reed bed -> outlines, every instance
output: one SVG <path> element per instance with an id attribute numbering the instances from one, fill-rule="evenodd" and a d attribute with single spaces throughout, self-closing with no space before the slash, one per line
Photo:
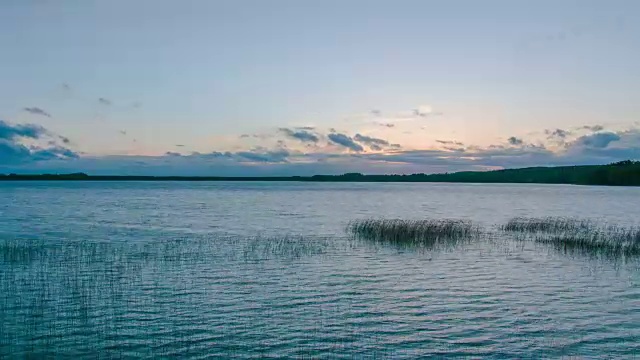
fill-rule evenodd
<path id="1" fill-rule="evenodd" d="M 358 238 L 380 242 L 389 243 L 399 245 L 418 245 L 425 246 L 446 245 L 444 244 L 453 245 L 478 237 L 481 229 L 470 221 L 464 220 L 447 219 L 437 220 L 432 219 L 418 220 L 386 219 L 362 219 L 350 222 L 347 227 L 347 231 Z"/>
<path id="2" fill-rule="evenodd" d="M 57 264 L 61 266 L 70 266 L 89 265 L 93 267 L 104 265 L 133 266 L 139 267 L 162 264 L 163 266 L 172 265 L 180 266 L 190 264 L 234 259 L 239 260 L 293 259 L 325 253 L 331 245 L 330 239 L 297 235 L 285 234 L 281 236 L 259 236 L 248 237 L 223 235 L 211 237 L 162 239 L 154 242 L 139 243 L 73 241 L 49 241 L 25 239 L 14 239 L 0 240 L 0 270 L 4 266 L 30 266 L 34 264 Z"/>
<path id="3" fill-rule="evenodd" d="M 598 224 L 592 221 L 569 218 L 560 218 L 546 217 L 544 218 L 513 218 L 500 228 L 503 230 L 520 234 L 520 239 L 527 240 L 532 240 L 536 242 L 553 245 L 556 249 L 564 251 L 579 252 L 587 254 L 601 254 L 614 257 L 640 255 L 640 228 L 634 227 L 623 227 L 614 225 Z"/>
<path id="4" fill-rule="evenodd" d="M 245 243 L 243 253 L 245 260 L 266 260 L 275 258 L 286 259 L 298 259 L 302 257 L 324 254 L 330 246 L 330 239 L 311 237 L 306 237 L 299 235 L 285 235 L 276 237 L 268 237 L 258 236 L 251 238 Z"/>
<path id="5" fill-rule="evenodd" d="M 563 232 L 570 231 L 574 232 L 579 231 L 587 231 L 593 229 L 594 225 L 591 221 L 573 218 L 555 217 L 531 218 L 517 217 L 509 220 L 505 225 L 501 226 L 501 229 L 505 231 L 524 232 Z"/>

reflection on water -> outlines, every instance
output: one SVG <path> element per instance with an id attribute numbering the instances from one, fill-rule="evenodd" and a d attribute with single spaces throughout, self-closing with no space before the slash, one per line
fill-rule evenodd
<path id="1" fill-rule="evenodd" d="M 262 356 L 408 358 L 432 354 L 498 358 L 629 356 L 640 352 L 640 301 L 638 261 L 633 257 L 613 262 L 611 258 L 556 251 L 552 246 L 519 240 L 498 228 L 513 216 L 570 216 L 629 225 L 637 214 L 629 214 L 640 194 L 637 190 L 582 187 L 419 184 L 282 184 L 94 183 L 66 185 L 62 183 L 0 184 L 0 354 L 16 357 L 69 356 L 92 358 L 98 351 L 106 356 L 258 357 Z M 382 217 L 416 219 L 435 218 L 468 219 L 483 226 L 483 235 L 453 248 L 412 248 L 353 238 L 343 231 L 352 220 Z M 575 203 L 592 203 L 589 212 Z M 478 209 L 492 207 L 492 215 Z"/>

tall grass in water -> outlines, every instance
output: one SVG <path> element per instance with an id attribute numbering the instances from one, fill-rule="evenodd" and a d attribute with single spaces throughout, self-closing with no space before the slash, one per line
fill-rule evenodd
<path id="1" fill-rule="evenodd" d="M 599 225 L 589 220 L 583 220 L 571 218 L 560 218 L 547 217 L 543 218 L 513 218 L 500 228 L 507 231 L 521 234 L 523 239 L 552 245 L 558 250 L 584 253 L 589 254 L 601 254 L 614 257 L 640 255 L 640 228 L 628 228 L 612 225 Z"/>
<path id="2" fill-rule="evenodd" d="M 307 256 L 324 254 L 330 246 L 329 240 L 324 238 L 310 237 L 306 237 L 298 235 L 285 235 L 277 237 L 268 237 L 258 236 L 249 239 L 245 244 L 243 251 L 245 260 L 266 260 L 276 258 L 292 260 Z"/>
<path id="3" fill-rule="evenodd" d="M 528 218 L 517 217 L 509 220 L 505 225 L 501 226 L 501 230 L 510 231 L 529 232 L 533 233 L 538 232 L 545 232 L 586 231 L 594 227 L 594 225 L 591 221 L 572 218 L 558 217 Z"/>
<path id="4" fill-rule="evenodd" d="M 329 239 L 288 235 L 269 237 L 260 236 L 250 237 L 223 234 L 196 236 L 163 238 L 142 242 L 24 239 L 0 239 L 0 354 L 12 354 L 17 358 L 54 358 L 64 354 L 108 354 L 104 357 L 140 357 L 147 353 L 157 355 L 149 358 L 168 358 L 180 356 L 170 353 L 179 349 L 179 344 L 193 340 L 201 343 L 196 332 L 190 335 L 179 328 L 170 329 L 175 320 L 170 315 L 178 313 L 187 316 L 200 314 L 197 309 L 229 284 L 237 284 L 239 280 L 233 280 L 235 264 L 248 260 L 267 260 L 276 263 L 281 260 L 303 260 L 327 251 L 332 243 Z M 212 328 L 216 338 L 224 338 L 227 343 L 233 343 L 224 331 L 224 324 Z M 137 317 L 155 320 L 147 326 L 130 327 Z M 120 340 L 135 335 L 138 346 L 131 347 Z M 167 314 L 165 322 L 160 322 L 161 328 L 155 325 L 160 314 Z M 222 358 L 234 358 L 233 354 L 225 354 Z M 240 346 L 237 351 L 245 351 Z"/>
<path id="5" fill-rule="evenodd" d="M 437 220 L 430 219 L 422 220 L 380 219 L 363 219 L 350 222 L 346 230 L 357 238 L 405 246 L 423 246 L 430 247 L 438 245 L 454 245 L 468 240 L 479 235 L 479 227 L 469 221 L 463 220 L 453 220 L 449 219 Z"/>

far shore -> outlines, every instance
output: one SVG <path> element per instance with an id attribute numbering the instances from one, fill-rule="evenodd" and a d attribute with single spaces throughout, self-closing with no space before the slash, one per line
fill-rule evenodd
<path id="1" fill-rule="evenodd" d="M 16 174 L 0 175 L 0 181 L 30 181 L 34 180 L 59 181 L 278 181 L 301 182 L 420 182 L 477 183 L 513 183 L 546 184 L 602 185 L 617 186 L 640 186 L 640 161 L 627 160 L 607 165 L 592 165 L 549 167 L 536 167 L 487 171 L 472 171 L 437 174 L 381 175 L 366 175 L 358 173 L 349 173 L 340 175 L 246 177 L 208 176 L 132 176 L 110 175 L 90 175 L 83 173 L 59 174 Z"/>

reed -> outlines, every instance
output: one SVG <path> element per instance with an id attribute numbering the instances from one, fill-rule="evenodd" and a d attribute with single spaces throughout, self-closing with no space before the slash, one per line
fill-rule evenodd
<path id="1" fill-rule="evenodd" d="M 517 217 L 509 220 L 505 225 L 501 226 L 501 229 L 505 231 L 524 232 L 549 232 L 580 231 L 587 231 L 593 228 L 594 225 L 591 221 L 572 218 L 560 217 L 551 217 L 533 218 Z"/>
<path id="2" fill-rule="evenodd" d="M 298 259 L 302 257 L 316 255 L 324 254 L 331 245 L 328 239 L 312 237 L 306 237 L 298 235 L 284 235 L 276 237 L 269 237 L 257 236 L 249 239 L 245 244 L 243 252 L 245 260 L 266 260 L 274 258 L 293 259 Z"/>
<path id="3" fill-rule="evenodd" d="M 478 236 L 480 232 L 480 228 L 469 221 L 448 219 L 438 220 L 431 219 L 421 220 L 383 219 L 361 219 L 350 222 L 347 227 L 347 231 L 358 238 L 380 242 L 390 243 L 400 245 L 418 245 L 429 246 L 441 244 L 448 244 L 452 245 Z"/>
<path id="4" fill-rule="evenodd" d="M 552 245 L 558 250 L 594 254 L 602 254 L 614 257 L 640 255 L 640 228 L 634 227 L 623 227 L 615 225 L 600 225 L 588 220 L 582 220 L 571 218 L 559 218 L 547 217 L 545 218 L 513 218 L 500 228 L 506 231 L 519 233 L 521 239 Z"/>

